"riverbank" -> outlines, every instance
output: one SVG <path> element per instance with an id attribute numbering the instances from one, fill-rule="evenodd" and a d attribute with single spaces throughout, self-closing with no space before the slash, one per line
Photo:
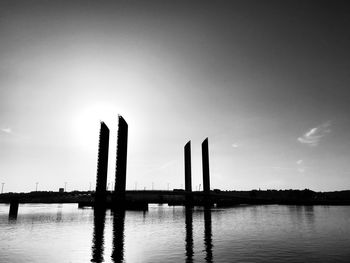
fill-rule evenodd
<path id="1" fill-rule="evenodd" d="M 240 191 L 221 191 L 217 189 L 210 192 L 210 201 L 218 206 L 228 206 L 240 204 L 273 204 L 318 205 L 350 205 L 350 190 L 326 192 L 315 192 L 308 189 L 302 190 L 262 190 Z M 38 192 L 20 193 L 10 193 L 0 194 L 0 203 L 8 203 L 15 198 L 20 203 L 94 203 L 94 191 L 51 192 L 39 191 Z M 138 202 L 151 203 L 167 203 L 171 205 L 183 204 L 188 196 L 193 199 L 193 204 L 201 203 L 203 199 L 209 196 L 198 191 L 187 194 L 182 189 L 176 189 L 172 191 L 149 190 L 143 191 L 126 191 L 126 200 Z M 107 202 L 112 199 L 113 192 L 107 192 Z"/>

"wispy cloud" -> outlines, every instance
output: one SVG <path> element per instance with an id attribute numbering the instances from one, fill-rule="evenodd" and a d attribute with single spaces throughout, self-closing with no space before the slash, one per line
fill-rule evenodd
<path id="1" fill-rule="evenodd" d="M 312 128 L 303 135 L 297 139 L 300 143 L 305 144 L 311 146 L 318 146 L 320 141 L 326 134 L 331 132 L 330 128 L 331 124 L 329 121 L 326 122 L 316 127 Z"/>
<path id="2" fill-rule="evenodd" d="M 10 128 L 1 128 L 1 131 L 9 134 L 10 133 L 12 133 L 12 129 Z"/>

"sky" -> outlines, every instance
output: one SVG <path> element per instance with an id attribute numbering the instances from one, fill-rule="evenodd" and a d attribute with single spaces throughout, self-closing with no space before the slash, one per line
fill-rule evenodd
<path id="1" fill-rule="evenodd" d="M 96 181 L 99 122 L 104 121 L 110 129 L 108 184 L 110 190 L 114 183 L 118 113 L 124 117 L 129 126 L 127 178 L 127 189 L 171 189 L 184 187 L 184 146 L 190 139 L 192 148 L 192 190 L 202 188 L 201 142 L 209 137 L 210 177 L 211 189 L 234 190 L 268 189 L 309 189 L 317 191 L 350 190 L 350 9 L 347 1 L 105 1 L 0 1 L 0 177 L 4 192 L 26 192 L 35 190 L 56 191 L 66 183 L 67 191 L 94 189 Z"/>

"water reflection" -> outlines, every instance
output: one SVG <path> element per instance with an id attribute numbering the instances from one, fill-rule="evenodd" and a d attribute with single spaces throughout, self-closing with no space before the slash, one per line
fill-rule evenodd
<path id="1" fill-rule="evenodd" d="M 185 242 L 186 254 L 185 252 L 186 258 L 186 262 L 193 262 L 194 253 L 193 228 L 193 211 L 192 207 L 185 207 L 185 227 L 186 231 Z M 206 262 L 213 262 L 213 257 L 212 230 L 211 207 L 204 207 L 204 237 L 205 259 Z"/>
<path id="2" fill-rule="evenodd" d="M 207 261 L 205 262 L 213 262 L 213 258 L 212 247 L 213 249 L 212 240 L 212 228 L 211 211 L 210 207 L 205 207 L 204 210 L 204 242 L 206 254 L 205 260 Z"/>
<path id="3" fill-rule="evenodd" d="M 186 246 L 186 262 L 193 262 L 193 219 L 193 212 L 192 207 L 186 207 L 185 210 L 185 220 L 186 236 L 185 240 Z"/>
<path id="4" fill-rule="evenodd" d="M 18 199 L 14 199 L 10 202 L 9 219 L 10 221 L 15 220 L 17 219 L 18 211 L 19 204 Z"/>
<path id="5" fill-rule="evenodd" d="M 186 211 L 184 206 L 175 209 L 177 217 L 173 216 L 173 208 L 152 206 L 150 210 L 144 214 L 145 222 L 142 218 L 142 213 L 130 212 L 96 214 L 90 209 L 78 210 L 75 205 L 63 205 L 62 208 L 56 205 L 38 204 L 21 205 L 18 221 L 8 221 L 9 205 L 0 205 L 0 239 L 1 262 L 23 262 L 27 259 L 32 262 L 124 262 L 184 262 L 220 262 L 313 262 L 319 260 L 326 262 L 349 262 L 350 229 L 348 225 L 350 216 L 350 207 L 303 206 L 299 207 L 279 205 L 238 207 L 226 209 L 205 209 L 197 207 Z M 159 209 L 165 210 L 164 217 L 158 221 Z M 69 251 L 69 253 L 60 253 L 60 251 Z M 139 240 L 146 237 L 148 240 Z M 62 221 L 60 221 L 62 210 Z"/>
<path id="6" fill-rule="evenodd" d="M 59 204 L 57 208 L 58 208 L 56 216 L 56 221 L 58 222 L 62 221 L 62 204 Z"/>
<path id="7" fill-rule="evenodd" d="M 310 226 L 314 224 L 315 216 L 314 210 L 314 206 L 310 205 L 311 206 L 304 206 L 305 212 L 305 216 L 307 221 Z"/>
<path id="8" fill-rule="evenodd" d="M 8 220 L 10 221 L 8 222 L 16 222 L 17 218 L 17 214 L 9 214 Z"/>
<path id="9" fill-rule="evenodd" d="M 125 211 L 114 211 L 113 216 L 113 248 L 111 257 L 114 263 L 115 262 L 123 262 L 124 260 L 124 231 L 125 215 Z"/>
<path id="10" fill-rule="evenodd" d="M 103 208 L 103 210 L 95 209 L 94 212 L 94 229 L 93 236 L 92 253 L 92 257 L 91 262 L 97 262 L 95 263 L 103 262 L 104 244 L 104 234 L 105 220 L 106 212 Z"/>
<path id="11" fill-rule="evenodd" d="M 91 262 L 99 263 L 104 261 L 104 233 L 106 214 L 106 209 L 95 209 L 94 212 L 94 226 L 92 248 L 92 257 Z M 113 242 L 112 253 L 111 257 L 114 262 L 124 262 L 124 231 L 125 211 L 113 211 Z"/>
<path id="12" fill-rule="evenodd" d="M 124 262 L 125 254 L 124 244 L 125 240 L 125 211 L 115 210 L 117 211 L 112 211 L 113 221 L 112 251 L 111 256 L 112 262 Z M 105 246 L 104 237 L 104 233 L 106 217 L 106 209 L 94 209 L 94 223 L 92 247 L 92 255 L 91 262 L 99 263 L 100 262 L 104 262 L 104 252 Z M 185 207 L 185 250 L 186 262 L 193 262 L 194 258 L 193 213 L 193 207 Z M 204 236 L 203 240 L 204 242 L 205 262 L 213 262 L 212 226 L 211 209 L 210 207 L 205 207 L 203 211 L 204 217 Z M 147 217 L 147 213 L 143 213 L 143 221 Z M 164 212 L 157 211 L 158 216 Z"/>
<path id="13" fill-rule="evenodd" d="M 307 223 L 309 227 L 312 227 L 314 224 L 315 217 L 314 206 L 310 205 L 311 206 L 289 205 L 291 206 L 287 206 L 289 211 L 289 214 L 291 218 L 293 223 L 298 225 L 302 222 L 303 223 Z"/>

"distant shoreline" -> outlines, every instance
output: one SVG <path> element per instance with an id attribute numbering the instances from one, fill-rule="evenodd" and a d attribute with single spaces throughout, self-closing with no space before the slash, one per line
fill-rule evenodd
<path id="1" fill-rule="evenodd" d="M 219 207 L 232 206 L 242 204 L 274 204 L 297 205 L 350 205 L 350 190 L 323 192 L 315 192 L 308 189 L 302 190 L 262 190 L 240 191 L 221 191 L 216 189 L 210 192 L 209 196 L 212 203 Z M 42 191 L 37 192 L 21 193 L 8 193 L 0 194 L 0 203 L 9 203 L 13 200 L 17 200 L 20 203 L 94 203 L 94 191 L 51 192 Z M 126 191 L 126 200 L 134 202 L 155 203 L 166 203 L 170 205 L 180 205 L 184 204 L 185 197 L 191 196 L 194 200 L 193 205 L 200 202 L 204 197 L 208 198 L 203 192 L 195 191 L 191 193 L 187 193 L 183 190 L 179 189 L 175 189 L 172 191 L 150 190 L 134 191 Z M 112 200 L 113 192 L 106 192 L 107 202 Z"/>

